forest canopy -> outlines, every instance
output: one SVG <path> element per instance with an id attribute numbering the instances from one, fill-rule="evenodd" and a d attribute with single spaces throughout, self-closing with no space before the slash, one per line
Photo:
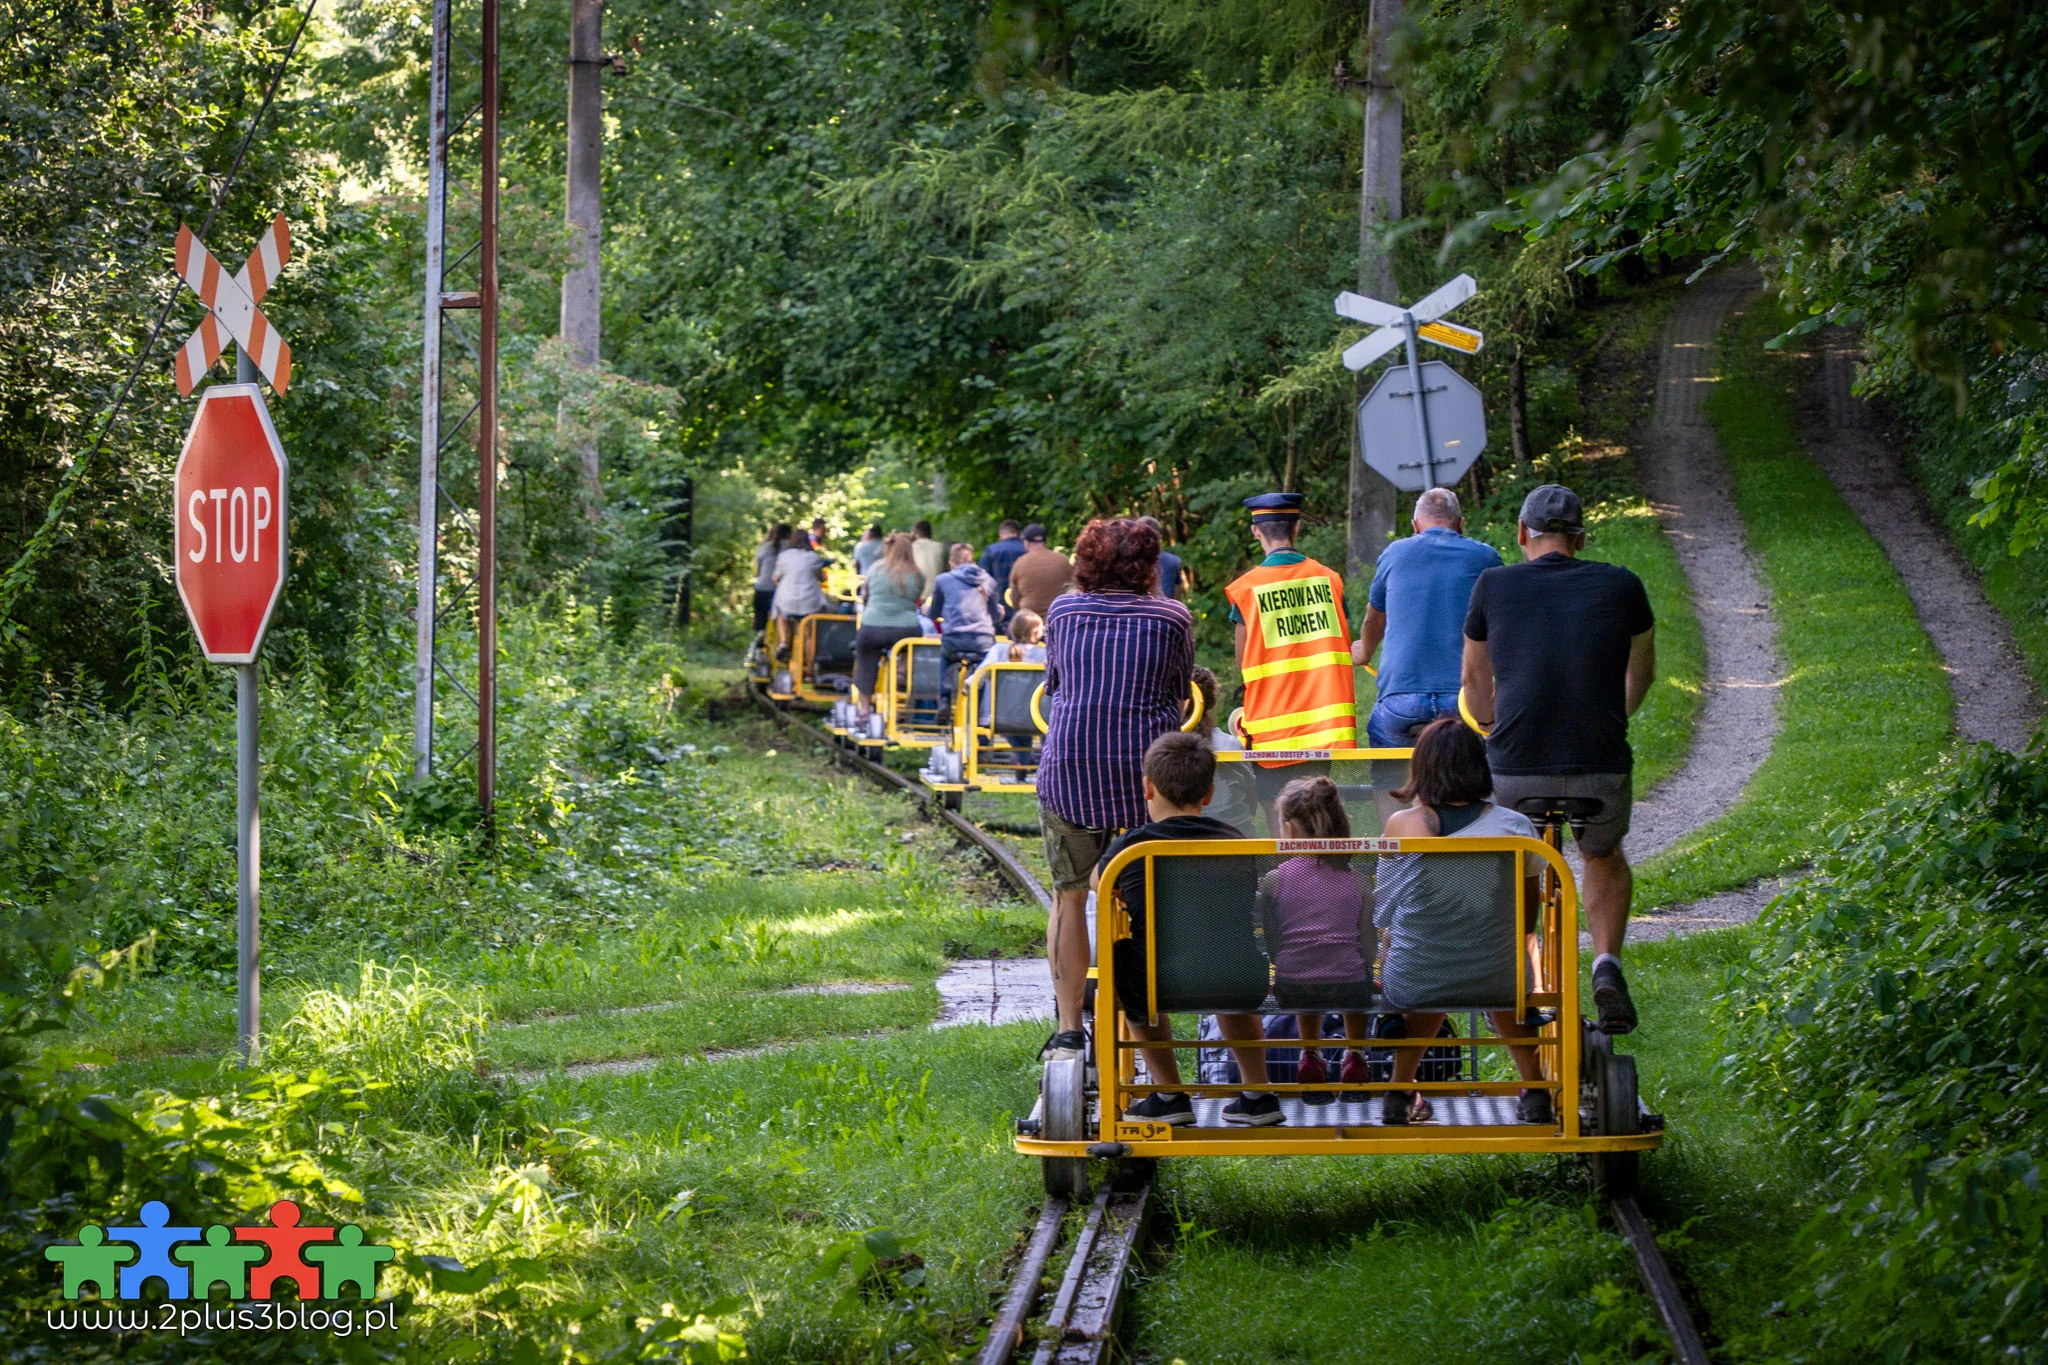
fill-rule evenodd
<path id="1" fill-rule="evenodd" d="M 603 369 L 570 366 L 554 341 L 561 270 L 566 6 L 517 0 L 504 6 L 505 579 L 514 600 L 607 600 L 620 631 L 667 621 L 686 568 L 702 618 L 737 600 L 751 543 L 767 520 L 821 509 L 842 527 L 933 510 L 962 539 L 1021 513 L 1069 540 L 1088 516 L 1149 510 L 1168 522 L 1204 605 L 1249 553 L 1229 510 L 1245 492 L 1280 483 L 1310 494 L 1312 543 L 1340 546 L 1356 381 L 1336 359 L 1355 334 L 1329 308 L 1359 277 L 1360 78 L 1369 63 L 1366 5 L 1095 0 L 1048 4 L 613 1 L 606 9 Z M 1463 269 L 1483 286 L 1463 317 L 1489 338 L 1468 369 L 1497 415 L 1488 473 L 1563 440 L 1571 415 L 1544 384 L 1546 348 L 1604 282 L 1755 256 L 1810 328 L 1841 321 L 1864 328 L 1873 386 L 1910 396 L 1936 387 L 1988 435 L 1975 476 L 1985 518 L 2023 550 L 2044 530 L 2042 154 L 2048 92 L 2027 54 L 2048 21 L 2020 2 L 1614 6 L 1578 0 L 1447 0 L 1410 6 L 1391 44 L 1405 115 L 1402 217 L 1375 238 L 1406 298 Z M 183 411 L 171 392 L 167 353 L 198 313 L 177 297 L 133 397 L 111 424 L 103 418 L 167 296 L 175 226 L 202 218 L 299 19 L 296 6 L 6 2 L 0 123 L 17 152 L 0 176 L 6 422 L 0 430 L 0 562 L 10 566 L 3 672 L 15 682 L 74 672 L 118 687 L 140 612 L 172 612 L 161 505 Z M 211 232 L 226 260 L 281 206 L 301 247 L 269 305 L 292 336 L 302 377 L 276 412 L 295 462 L 294 569 L 278 656 L 345 670 L 352 640 L 405 637 L 415 477 L 427 9 L 408 0 L 346 0 L 321 8 Z M 574 453 L 585 442 L 602 448 L 603 503 L 585 507 Z M 683 547 L 669 518 L 684 478 L 696 487 L 695 543 Z M 458 234 L 475 218 L 473 189 L 450 203 Z"/>

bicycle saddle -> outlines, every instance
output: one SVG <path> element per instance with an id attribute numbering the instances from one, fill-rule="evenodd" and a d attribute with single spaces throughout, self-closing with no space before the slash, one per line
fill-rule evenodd
<path id="1" fill-rule="evenodd" d="M 1538 796 L 1526 798 L 1516 803 L 1516 809 L 1540 826 L 1555 826 L 1569 823 L 1575 836 L 1581 836 L 1586 822 L 1602 814 L 1605 804 L 1601 798 L 1554 796 Z"/>

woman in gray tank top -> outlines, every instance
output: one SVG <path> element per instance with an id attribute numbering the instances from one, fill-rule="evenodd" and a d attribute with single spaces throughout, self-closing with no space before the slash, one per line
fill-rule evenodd
<path id="1" fill-rule="evenodd" d="M 1540 897 L 1533 858 L 1509 854 L 1450 857 L 1416 853 L 1381 858 L 1376 888 L 1374 919 L 1385 947 L 1379 979 L 1386 1003 L 1403 1012 L 1407 1038 L 1434 1038 L 1448 1010 L 1483 1008 L 1495 1032 L 1505 1037 L 1535 1037 L 1536 1027 L 1519 1022 L 1514 1008 L 1515 972 L 1521 934 L 1515 922 L 1515 873 L 1528 879 L 1525 904 L 1534 905 Z M 1483 741 L 1459 720 L 1438 719 L 1416 737 L 1408 785 L 1392 795 L 1413 804 L 1388 818 L 1385 833 L 1392 837 L 1536 837 L 1528 818 L 1491 804 L 1492 781 Z M 1383 1096 L 1382 1123 L 1397 1125 L 1428 1120 L 1431 1109 L 1418 1092 L 1390 1091 Z M 1519 1122 L 1553 1123 L 1549 1091 L 1524 1089 L 1516 1107 Z M 1523 1081 L 1541 1081 L 1535 1047 L 1509 1048 Z M 1396 1049 L 1394 1080 L 1414 1081 L 1422 1049 Z"/>

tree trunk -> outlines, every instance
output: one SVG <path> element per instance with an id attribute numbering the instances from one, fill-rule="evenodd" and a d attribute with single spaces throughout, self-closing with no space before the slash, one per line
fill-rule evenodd
<path id="1" fill-rule="evenodd" d="M 1508 394 L 1510 418 L 1512 459 L 1518 464 L 1529 461 L 1531 457 L 1528 429 L 1525 384 L 1525 364 L 1523 356 L 1518 352 L 1508 367 Z"/>
<path id="2" fill-rule="evenodd" d="M 571 0 L 571 14 L 566 187 L 566 221 L 571 233 L 570 261 L 562 282 L 560 329 L 576 363 L 594 367 L 600 358 L 600 300 L 602 109 L 600 69 L 603 64 L 602 33 L 602 0 Z M 593 440 L 581 450 L 584 478 L 594 498 L 600 488 L 598 451 Z"/>
<path id="3" fill-rule="evenodd" d="M 1402 215 L 1401 163 L 1403 108 L 1400 94 L 1393 82 L 1387 39 L 1402 17 L 1403 0 L 1370 0 L 1364 129 L 1362 149 L 1359 248 L 1359 292 L 1390 302 L 1400 301 L 1390 257 L 1380 239 L 1384 228 Z M 1350 419 L 1350 466 L 1346 577 L 1353 585 L 1367 580 L 1395 526 L 1396 489 L 1364 464 L 1355 416 Z M 1365 383 L 1362 373 L 1354 384 L 1354 407 L 1362 399 Z"/>

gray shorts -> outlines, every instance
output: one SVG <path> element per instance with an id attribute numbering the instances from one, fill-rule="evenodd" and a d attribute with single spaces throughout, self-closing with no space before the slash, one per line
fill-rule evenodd
<path id="1" fill-rule="evenodd" d="M 1507 810 L 1518 810 L 1520 801 L 1533 798 L 1562 797 L 1599 799 L 1605 804 L 1601 814 L 1585 823 L 1583 834 L 1575 839 L 1583 855 L 1590 857 L 1606 857 L 1617 851 L 1630 827 L 1632 804 L 1632 775 L 1627 773 L 1593 773 L 1558 775 L 1494 775 L 1493 803 Z"/>
<path id="2" fill-rule="evenodd" d="M 1091 874 L 1105 850 L 1120 832 L 1114 829 L 1100 829 L 1077 825 L 1041 806 L 1040 817 L 1047 859 L 1054 881 L 1054 891 L 1062 891 L 1086 888 Z"/>

